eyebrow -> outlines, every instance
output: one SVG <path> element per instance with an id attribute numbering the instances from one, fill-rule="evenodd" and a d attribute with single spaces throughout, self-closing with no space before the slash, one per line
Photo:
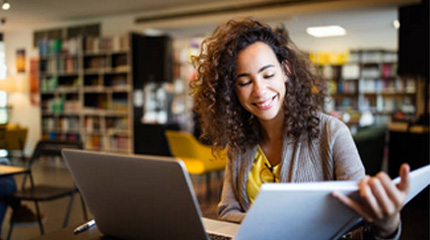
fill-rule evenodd
<path id="1" fill-rule="evenodd" d="M 266 69 L 271 67 L 275 67 L 273 66 L 275 65 L 269 64 L 264 66 L 258 70 L 258 73 L 260 73 Z M 236 76 L 236 80 L 237 79 L 241 77 L 248 76 L 250 75 L 247 73 L 241 73 L 243 74 L 239 74 Z"/>

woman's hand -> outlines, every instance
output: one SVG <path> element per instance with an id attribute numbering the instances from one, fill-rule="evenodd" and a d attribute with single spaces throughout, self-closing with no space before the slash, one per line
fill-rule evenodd
<path id="1" fill-rule="evenodd" d="M 409 172 L 410 168 L 408 164 L 401 164 L 400 173 L 401 180 L 396 186 L 385 172 L 381 172 L 373 177 L 366 176 L 359 182 L 359 191 L 361 199 L 361 202 L 355 201 L 341 193 L 337 192 L 333 192 L 333 196 L 341 202 L 351 208 L 367 222 L 371 225 L 373 231 L 376 236 L 384 238 L 393 235 L 399 226 L 400 220 L 400 212 L 407 198 L 410 183 L 409 178 Z"/>

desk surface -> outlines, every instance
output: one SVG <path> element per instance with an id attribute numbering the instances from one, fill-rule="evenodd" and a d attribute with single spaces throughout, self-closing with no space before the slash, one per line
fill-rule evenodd
<path id="1" fill-rule="evenodd" d="M 0 165 L 0 177 L 11 176 L 11 175 L 27 173 L 29 172 L 29 169 L 25 168 L 17 167 L 14 166 Z"/>
<path id="2" fill-rule="evenodd" d="M 57 239 L 66 240 L 77 240 L 75 239 L 84 240 L 118 240 L 117 238 L 105 236 L 102 235 L 96 225 L 83 232 L 76 234 L 73 233 L 73 231 L 77 226 L 70 226 L 61 230 L 43 235 L 37 237 L 32 240 L 59 240 Z M 205 218 L 202 218 L 205 229 L 209 229 L 216 232 L 221 232 L 228 235 L 234 236 L 239 229 L 240 225 L 232 223 L 219 221 Z"/>
<path id="3" fill-rule="evenodd" d="M 60 239 L 65 240 L 73 240 L 77 239 L 82 240 L 116 240 L 116 238 L 103 236 L 98 229 L 97 226 L 95 226 L 83 232 L 76 234 L 73 233 L 73 230 L 78 226 L 71 226 L 66 228 L 65 228 L 58 231 L 39 236 L 33 239 L 34 240 L 56 240 Z"/>

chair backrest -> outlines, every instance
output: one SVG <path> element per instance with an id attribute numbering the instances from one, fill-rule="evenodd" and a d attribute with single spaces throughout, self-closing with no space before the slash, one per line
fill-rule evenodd
<path id="1" fill-rule="evenodd" d="M 165 133 L 169 144 L 170 150 L 173 156 L 178 157 L 192 158 L 204 160 L 208 159 L 213 159 L 221 157 L 224 161 L 226 159 L 226 155 L 225 150 L 219 154 L 215 153 L 213 155 L 211 147 L 203 144 L 198 141 L 192 134 L 182 131 L 178 131 L 166 130 Z"/>
<path id="2" fill-rule="evenodd" d="M 186 132 L 166 130 L 165 134 L 167 138 L 172 155 L 176 157 L 199 158 L 204 154 L 211 153 L 210 147 L 202 144 L 190 134 Z"/>
<path id="3" fill-rule="evenodd" d="M 365 129 L 361 130 L 354 136 L 354 140 L 358 150 L 360 156 L 364 166 L 366 170 L 366 174 L 373 175 L 377 174 L 378 172 L 382 170 L 382 166 L 384 155 L 385 148 L 386 144 L 386 127 L 372 127 Z"/>
<path id="4" fill-rule="evenodd" d="M 83 149 L 83 145 L 81 141 L 72 141 L 52 140 L 40 140 L 37 144 L 30 159 L 28 164 L 28 168 L 31 169 L 32 164 L 38 159 L 42 157 L 42 156 L 51 157 L 58 157 L 62 158 L 61 150 L 65 148 L 78 149 Z M 23 180 L 22 185 L 23 190 L 26 183 L 27 175 L 28 174 L 26 174 Z M 31 170 L 30 173 L 31 175 Z"/>
<path id="5" fill-rule="evenodd" d="M 4 149 L 6 145 L 5 135 L 6 131 L 6 125 L 4 124 L 0 124 L 0 149 Z"/>
<path id="6" fill-rule="evenodd" d="M 26 128 L 17 127 L 15 128 L 6 128 L 4 135 L 5 139 L 5 146 L 6 150 L 23 150 L 26 141 L 28 129 Z"/>
<path id="7" fill-rule="evenodd" d="M 35 150 L 34 150 L 30 160 L 30 165 L 33 162 L 37 159 L 43 156 L 58 157 L 62 158 L 61 150 L 65 148 L 79 149 L 83 149 L 83 145 L 82 142 L 78 141 L 70 141 L 48 140 L 42 140 L 37 143 Z"/>

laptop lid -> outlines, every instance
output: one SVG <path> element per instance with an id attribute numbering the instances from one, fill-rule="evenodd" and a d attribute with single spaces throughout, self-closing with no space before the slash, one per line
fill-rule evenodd
<path id="1" fill-rule="evenodd" d="M 200 210 L 188 174 L 185 169 L 183 162 L 174 158 L 139 155 L 123 155 L 66 149 L 63 152 L 64 159 L 84 199 L 95 219 L 99 230 L 104 234 L 126 239 L 136 239 L 140 238 L 151 239 L 208 239 L 202 223 Z"/>

